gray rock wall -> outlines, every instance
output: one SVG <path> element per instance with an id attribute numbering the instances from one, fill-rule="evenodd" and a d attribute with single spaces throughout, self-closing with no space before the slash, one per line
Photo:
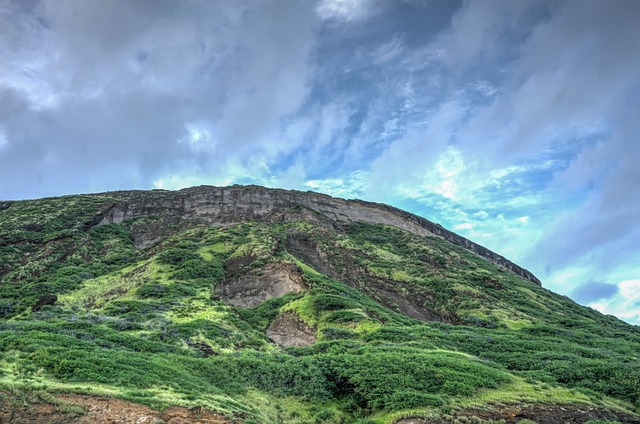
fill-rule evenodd
<path id="1" fill-rule="evenodd" d="M 320 213 L 337 225 L 347 225 L 352 222 L 360 221 L 370 223 L 390 225 L 423 236 L 435 235 L 455 244 L 539 285 L 542 284 L 533 274 L 494 252 L 421 217 L 387 205 L 357 200 L 345 200 L 318 193 L 266 188 L 258 186 L 242 186 L 222 187 L 201 186 L 176 191 L 144 191 L 118 192 L 125 200 L 115 204 L 102 213 L 100 224 L 119 223 L 135 217 L 157 215 L 169 221 L 191 220 L 214 225 L 228 225 L 252 220 L 257 221 L 281 221 L 294 208 L 304 207 Z"/>

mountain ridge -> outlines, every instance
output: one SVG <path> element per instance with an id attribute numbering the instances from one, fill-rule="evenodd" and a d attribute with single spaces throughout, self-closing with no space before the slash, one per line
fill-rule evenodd
<path id="1" fill-rule="evenodd" d="M 174 423 L 172 416 L 191 423 L 208 416 L 221 422 L 346 424 L 517 423 L 525 419 L 541 424 L 615 422 L 640 423 L 640 328 L 587 308 L 432 232 L 415 216 L 386 206 L 303 192 L 238 186 L 228 188 L 198 187 L 177 191 L 124 191 L 0 203 L 0 422 L 96 422 L 97 409 L 109 404 L 109 417 L 141 414 Z M 176 415 L 149 411 L 140 404 L 156 410 L 182 406 Z"/>
<path id="2" fill-rule="evenodd" d="M 102 218 L 100 223 L 120 223 L 128 219 L 155 214 L 179 215 L 188 219 L 199 218 L 210 225 L 235 224 L 248 220 L 268 220 L 297 206 L 304 206 L 328 216 L 332 221 L 342 224 L 358 221 L 380 224 L 391 225 L 418 235 L 432 235 L 442 238 L 463 248 L 539 285 L 542 283 L 534 274 L 504 257 L 423 217 L 410 213 L 389 205 L 356 199 L 342 199 L 318 192 L 276 189 L 253 185 L 237 185 L 229 187 L 200 186 L 174 191 L 157 190 L 149 191 L 118 191 L 109 193 L 131 196 L 130 201 L 115 204 L 105 211 L 101 212 Z M 168 195 L 164 199 L 145 204 L 137 203 L 149 198 L 144 194 L 152 192 L 155 196 Z"/>

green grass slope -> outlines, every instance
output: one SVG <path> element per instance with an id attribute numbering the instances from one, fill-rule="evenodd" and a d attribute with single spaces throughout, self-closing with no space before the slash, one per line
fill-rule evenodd
<path id="1" fill-rule="evenodd" d="M 144 249 L 134 247 L 131 234 L 161 219 L 153 216 L 97 227 L 94 216 L 119 197 L 118 193 L 45 199 L 0 204 L 0 390 L 108 395 L 160 408 L 172 405 L 201 406 L 247 422 L 388 423 L 407 417 L 444 417 L 466 408 L 497 408 L 501 405 L 586 405 L 634 414 L 640 407 L 640 330 L 613 317 L 600 314 L 512 274 L 460 248 L 435 237 L 420 237 L 392 227 L 359 223 L 340 230 L 296 219 L 282 223 L 248 223 L 224 227 L 201 226 L 175 227 L 165 239 Z M 234 306 L 225 300 L 220 287 L 233 281 L 262 277 L 272 264 L 285 264 L 299 271 L 305 288 L 265 300 L 253 307 Z M 271 342 L 266 331 L 278 316 L 294 316 L 315 333 L 315 344 L 285 347 Z M 32 306 L 46 294 L 56 294 L 58 301 L 33 313 Z"/>

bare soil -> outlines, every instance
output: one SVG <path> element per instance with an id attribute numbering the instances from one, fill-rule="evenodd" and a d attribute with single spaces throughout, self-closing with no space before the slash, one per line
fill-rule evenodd
<path id="1" fill-rule="evenodd" d="M 304 346 L 310 346 L 316 342 L 316 333 L 315 329 L 309 326 L 300 319 L 296 314 L 289 312 L 285 312 L 277 317 L 265 331 L 270 340 L 281 346 L 288 347 L 295 346 L 299 347 Z"/>
<path id="2" fill-rule="evenodd" d="M 219 285 L 220 295 L 220 299 L 231 305 L 250 308 L 258 305 L 264 301 L 271 298 L 280 297 L 291 292 L 299 292 L 305 289 L 302 273 L 295 265 L 291 264 L 274 262 L 240 275 L 232 276 L 224 281 Z"/>
<path id="3" fill-rule="evenodd" d="M 616 411 L 611 411 L 588 406 L 572 405 L 541 405 L 496 405 L 494 409 L 467 409 L 455 412 L 448 416 L 434 419 L 414 418 L 403 419 L 395 422 L 398 424 L 423 424 L 458 423 L 462 422 L 471 423 L 503 420 L 506 424 L 514 424 L 524 420 L 529 420 L 538 424 L 582 424 L 590 420 L 606 420 L 619 422 L 623 424 L 640 424 L 640 417 Z"/>
<path id="4" fill-rule="evenodd" d="M 36 403 L 18 403 L 9 396 L 0 397 L 0 424 L 20 424 L 24 423 L 39 424 L 122 424 L 128 423 L 145 424 L 227 424 L 240 422 L 211 412 L 201 407 L 189 409 L 181 407 L 172 407 L 162 411 L 154 410 L 146 406 L 113 398 L 81 395 L 56 395 L 55 398 L 64 402 L 63 406 L 43 401 Z M 72 405 L 79 410 L 84 410 L 83 414 L 65 412 L 65 405 Z"/>

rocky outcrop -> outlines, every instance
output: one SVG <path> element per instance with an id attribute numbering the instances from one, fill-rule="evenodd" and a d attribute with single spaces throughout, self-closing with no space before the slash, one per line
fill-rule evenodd
<path id="1" fill-rule="evenodd" d="M 288 293 L 302 291 L 305 287 L 301 271 L 294 264 L 280 263 L 271 263 L 243 275 L 230 277 L 218 285 L 219 294 L 219 298 L 230 305 L 250 308 L 258 305 L 264 301 L 271 298 L 280 297 Z"/>
<path id="2" fill-rule="evenodd" d="M 229 418 L 211 412 L 200 406 L 189 409 L 182 407 L 171 407 L 160 411 L 154 410 L 146 406 L 113 398 L 81 395 L 58 395 L 52 396 L 48 399 L 34 399 L 26 405 L 24 399 L 19 402 L 9 396 L 3 396 L 0 392 L 0 424 L 11 423 L 49 424 L 53 423 L 66 424 L 102 424 L 125 423 L 154 424 L 183 424 L 187 423 L 210 424 L 223 424 L 240 423 L 244 421 Z"/>
<path id="3" fill-rule="evenodd" d="M 451 415 L 429 418 L 401 418 L 393 424 L 433 424 L 482 423 L 501 422 L 507 424 L 526 423 L 549 424 L 609 423 L 640 424 L 640 418 L 624 412 L 586 405 L 572 404 L 533 404 L 508 403 L 504 404 L 491 404 L 491 408 L 457 408 Z"/>
<path id="4" fill-rule="evenodd" d="M 291 312 L 285 312 L 278 316 L 267 329 L 266 333 L 270 340 L 279 345 L 285 347 L 300 347 L 313 345 L 316 341 L 316 330 L 305 323 L 295 314 Z"/>
<path id="5" fill-rule="evenodd" d="M 423 236 L 438 236 L 539 285 L 540 281 L 531 273 L 498 254 L 442 227 L 440 225 L 418 216 L 387 205 L 357 200 L 346 200 L 318 193 L 266 188 L 258 186 L 240 186 L 222 187 L 201 186 L 176 191 L 165 191 L 161 190 L 120 192 L 113 193 L 124 200 L 114 204 L 100 214 L 100 224 L 119 223 L 134 218 L 146 216 L 161 216 L 165 222 L 183 226 L 186 220 L 193 224 L 227 225 L 250 221 L 281 222 L 302 217 L 311 218 L 326 225 L 347 226 L 353 222 L 363 222 L 393 226 Z"/>
<path id="6" fill-rule="evenodd" d="M 413 283 L 383 278 L 369 273 L 366 268 L 360 267 L 347 249 L 333 247 L 331 252 L 327 252 L 317 242 L 301 234 L 288 234 L 285 243 L 286 251 L 317 271 L 334 279 L 341 281 L 366 294 L 379 303 L 394 311 L 399 312 L 422 321 L 434 321 L 452 324 L 459 324 L 460 320 L 453 312 L 433 309 L 435 299 L 417 288 Z M 341 272 L 332 265 L 338 257 L 342 261 Z M 408 297 L 407 293 L 412 293 Z"/>
<path id="7" fill-rule="evenodd" d="M 48 294 L 44 296 L 43 296 L 36 302 L 32 308 L 32 312 L 36 312 L 40 310 L 43 306 L 48 305 L 54 305 L 57 300 L 57 295 Z"/>

